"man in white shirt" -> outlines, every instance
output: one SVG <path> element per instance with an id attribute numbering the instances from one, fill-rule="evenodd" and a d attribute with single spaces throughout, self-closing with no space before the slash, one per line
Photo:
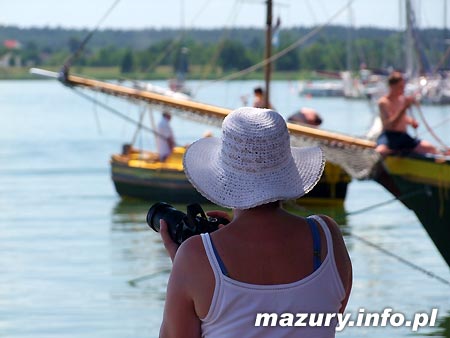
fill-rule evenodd
<path id="1" fill-rule="evenodd" d="M 171 115 L 169 112 L 163 112 L 161 121 L 159 122 L 157 130 L 157 147 L 160 159 L 163 163 L 171 154 L 175 145 L 174 135 L 172 129 L 170 125 Z"/>

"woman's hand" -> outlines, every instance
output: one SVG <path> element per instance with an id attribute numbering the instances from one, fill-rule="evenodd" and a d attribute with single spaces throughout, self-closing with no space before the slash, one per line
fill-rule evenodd
<path id="1" fill-rule="evenodd" d="M 173 262 L 178 249 L 179 245 L 173 241 L 169 234 L 167 222 L 162 219 L 160 221 L 160 234 L 165 248 L 169 256 Z M 206 212 L 207 216 L 218 218 L 222 218 L 227 219 L 231 223 L 231 218 L 227 212 L 218 210 L 210 211 Z M 219 228 L 226 226 L 220 223 Z"/>
<path id="2" fill-rule="evenodd" d="M 172 263 L 174 259 L 177 251 L 179 247 L 179 245 L 173 241 L 169 234 L 167 222 L 162 219 L 160 221 L 160 234 L 165 248 L 168 254 L 172 261 Z"/>
<path id="3" fill-rule="evenodd" d="M 232 219 L 227 212 L 219 210 L 215 210 L 211 211 L 208 211 L 206 212 L 207 216 L 217 218 L 223 218 L 228 220 L 228 222 L 231 222 Z M 226 225 L 224 224 L 220 224 L 219 227 L 220 228 L 224 227 Z"/>

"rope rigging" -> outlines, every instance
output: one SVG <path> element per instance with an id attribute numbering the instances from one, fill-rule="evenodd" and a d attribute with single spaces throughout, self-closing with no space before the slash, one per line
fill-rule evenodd
<path id="1" fill-rule="evenodd" d="M 332 48 L 330 53 L 332 57 L 336 62 L 338 64 L 338 68 L 342 69 L 346 69 L 345 68 L 339 56 L 338 52 L 336 48 Z M 309 0 L 306 0 L 306 4 L 316 26 L 318 21 L 317 16 Z M 328 16 L 328 14 L 324 5 L 322 1 L 318 1 L 317 3 L 321 6 L 320 10 L 327 16 Z M 321 36 L 321 39 L 325 42 L 329 43 L 331 40 L 326 34 Z M 348 7 L 349 7 L 350 10 L 350 4 Z"/>
<path id="2" fill-rule="evenodd" d="M 445 151 L 449 150 L 450 148 L 434 131 L 432 127 L 430 126 L 425 118 L 421 108 L 420 105 L 415 105 L 416 110 L 417 110 L 419 115 L 427 130 L 430 134 L 443 149 Z"/>
<path id="3" fill-rule="evenodd" d="M 279 52 L 273 55 L 269 58 L 265 59 L 258 63 L 254 65 L 242 70 L 228 75 L 218 79 L 209 81 L 207 84 L 214 84 L 239 78 L 257 70 L 275 61 L 288 53 L 298 47 L 305 43 L 319 32 L 321 31 L 339 16 L 352 4 L 354 0 L 349 0 L 346 5 L 341 8 L 332 16 L 325 22 L 321 25 L 309 32 L 304 36 L 300 38 L 290 45 Z M 206 85 L 206 84 L 197 89 L 197 90 Z"/>
<path id="4" fill-rule="evenodd" d="M 67 74 L 71 65 L 80 55 L 85 46 L 89 41 L 92 37 L 98 30 L 101 25 L 111 13 L 121 0 L 115 0 L 113 4 L 111 6 L 101 18 L 98 22 L 96 26 L 89 32 L 81 43 L 75 51 L 65 60 L 61 71 L 63 75 L 63 76 L 67 76 Z"/>
<path id="5" fill-rule="evenodd" d="M 222 35 L 218 41 L 218 46 L 215 51 L 215 52 L 211 58 L 209 64 L 203 66 L 203 70 L 202 74 L 201 79 L 202 80 L 206 79 L 208 72 L 208 65 L 210 70 L 214 70 L 220 55 L 225 45 L 225 42 L 231 33 L 231 29 L 225 26 L 223 30 Z M 237 18 L 238 14 L 238 7 L 239 1 L 236 1 L 233 6 L 231 14 L 229 16 L 227 21 L 234 23 Z"/>
<path id="6" fill-rule="evenodd" d="M 167 139 L 165 136 L 159 133 L 155 129 L 150 128 L 143 124 L 143 120 L 142 113 L 139 121 L 135 120 L 115 109 L 100 101 L 90 96 L 75 88 L 73 88 L 74 92 L 85 99 L 92 102 L 119 117 L 124 120 L 137 126 L 138 128 L 137 132 L 141 130 L 144 130 L 163 139 Z M 132 138 L 135 139 L 137 135 Z M 177 143 L 176 146 L 180 146 Z"/>
<path id="7" fill-rule="evenodd" d="M 163 52 L 147 67 L 139 72 L 142 74 L 154 70 L 164 58 L 165 58 L 177 48 L 183 40 L 187 34 L 187 32 L 184 28 L 184 24 L 178 35 L 168 44 Z M 193 26 L 197 19 L 207 7 L 210 3 L 210 0 L 206 0 L 195 15 L 193 17 L 189 26 Z M 132 79 L 125 77 L 121 77 L 126 80 L 137 82 L 136 79 Z"/>

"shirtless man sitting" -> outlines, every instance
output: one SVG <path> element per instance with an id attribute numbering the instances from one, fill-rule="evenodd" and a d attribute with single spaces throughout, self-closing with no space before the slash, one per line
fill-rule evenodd
<path id="1" fill-rule="evenodd" d="M 439 152 L 432 144 L 426 141 L 411 137 L 407 132 L 408 124 L 414 128 L 418 128 L 418 122 L 413 118 L 407 115 L 407 110 L 413 105 L 418 103 L 413 96 L 404 96 L 405 80 L 400 72 L 395 71 L 390 74 L 388 79 L 389 93 L 381 98 L 378 102 L 379 111 L 383 127 L 383 131 L 378 138 L 377 143 L 376 151 L 383 155 L 387 155 L 397 151 L 411 151 L 422 154 L 438 154 Z"/>

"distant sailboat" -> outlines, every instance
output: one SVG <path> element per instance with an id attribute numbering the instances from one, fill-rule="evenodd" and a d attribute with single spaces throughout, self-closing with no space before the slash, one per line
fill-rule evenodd
<path id="1" fill-rule="evenodd" d="M 185 79 L 187 74 L 189 70 L 188 57 L 188 47 L 180 47 L 175 63 L 175 71 L 176 77 L 169 80 L 169 87 L 172 91 L 177 92 L 184 93 L 182 94 L 190 95 L 190 90 L 186 86 Z"/>
<path id="2" fill-rule="evenodd" d="M 423 104 L 450 104 L 450 83 L 446 73 L 438 72 L 436 68 L 433 70 L 423 50 L 419 32 L 416 21 L 416 16 L 412 5 L 411 0 L 406 0 L 406 25 L 405 44 L 406 76 L 409 78 L 405 91 L 410 94 L 416 95 Z"/>

